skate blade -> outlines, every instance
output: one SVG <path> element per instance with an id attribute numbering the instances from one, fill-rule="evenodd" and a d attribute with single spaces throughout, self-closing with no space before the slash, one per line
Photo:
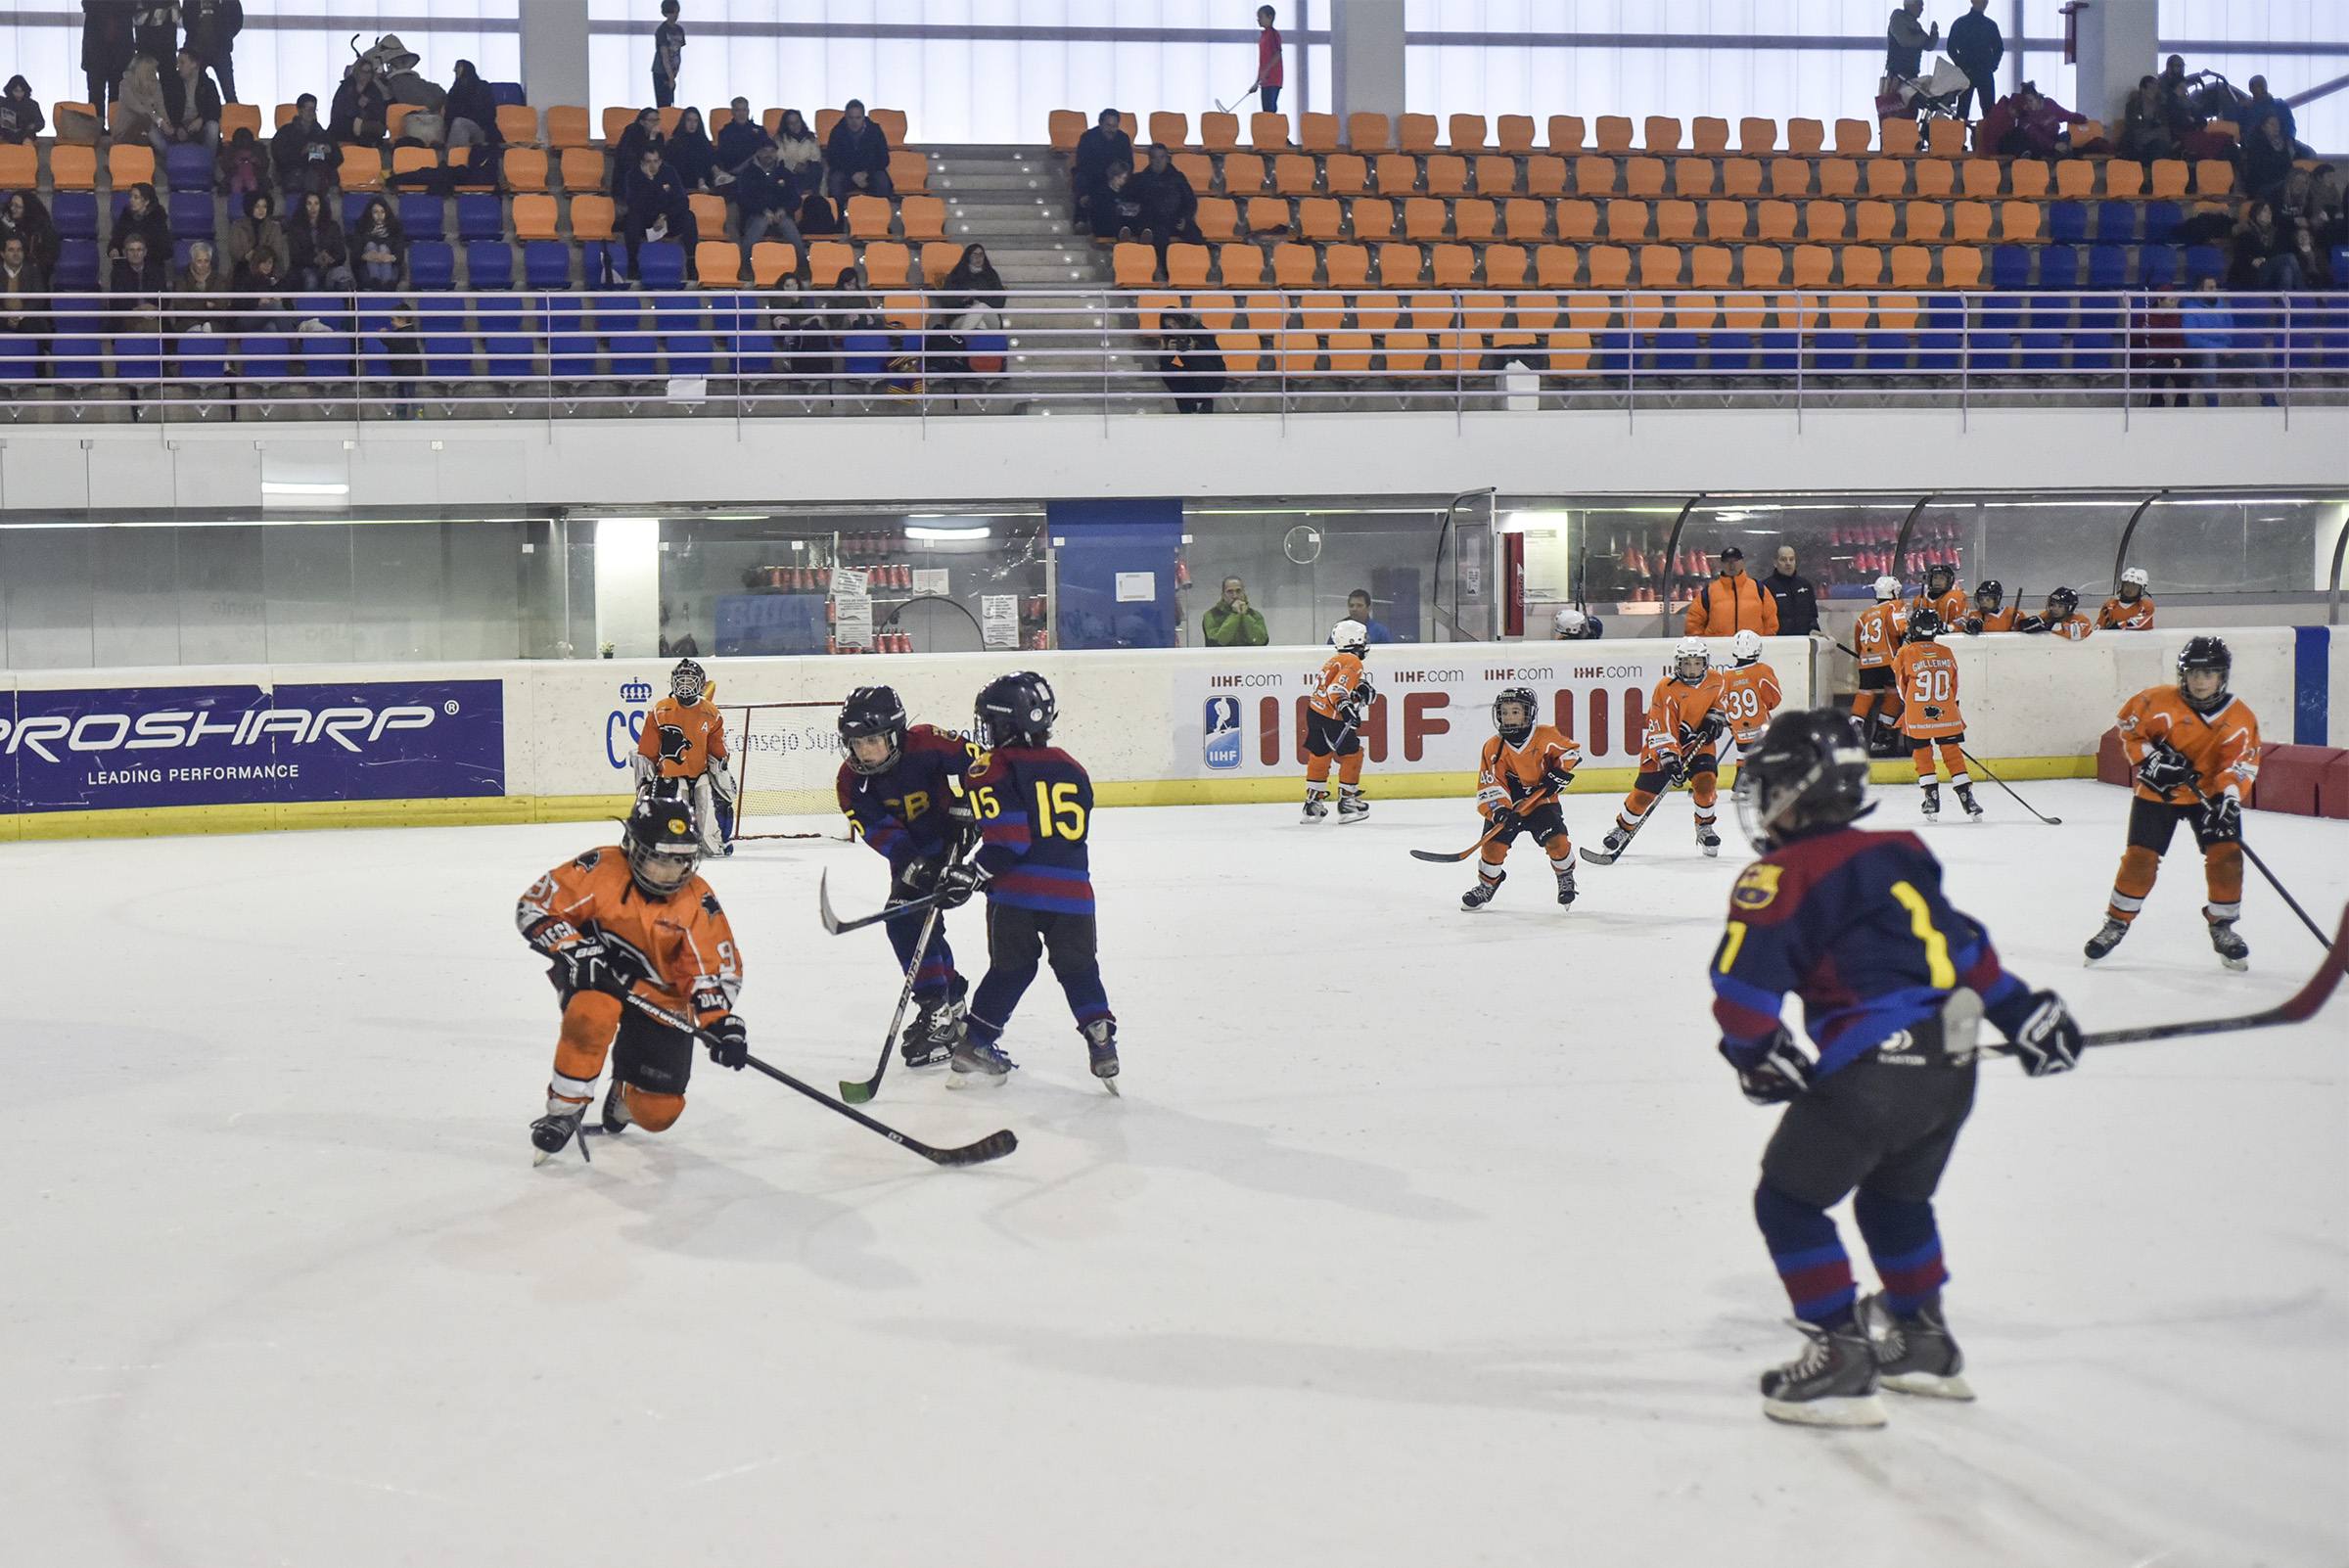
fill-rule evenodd
<path id="1" fill-rule="evenodd" d="M 1340 813 L 1338 820 L 1341 825 L 1352 825 L 1366 820 L 1367 812 L 1351 814 Z"/>
<path id="2" fill-rule="evenodd" d="M 2225 969 L 2234 972 L 2245 972 L 2250 968 L 2247 958 L 2238 959 L 2222 957 L 2220 961 Z"/>
<path id="3" fill-rule="evenodd" d="M 1764 1413 L 1773 1420 L 1787 1424 L 1839 1428 L 1874 1428 L 1888 1425 L 1888 1415 L 1879 1397 L 1871 1394 L 1866 1396 L 1823 1399 L 1798 1403 L 1765 1399 L 1763 1403 Z"/>
<path id="4" fill-rule="evenodd" d="M 1113 1097 L 1122 1097 L 1122 1092 L 1115 1078 L 1107 1078 L 1098 1080 L 1104 1089 Z"/>
<path id="5" fill-rule="evenodd" d="M 1721 852 L 1718 846 L 1700 846 L 1701 852 L 1706 858 L 1717 857 Z"/>
<path id="6" fill-rule="evenodd" d="M 962 1072 L 951 1075 L 946 1085 L 949 1089 L 962 1090 L 979 1086 L 999 1088 L 1008 1081 L 1009 1074 L 992 1075 L 977 1072 Z"/>
<path id="7" fill-rule="evenodd" d="M 1964 1402 L 1974 1401 L 1976 1395 L 1962 1375 L 1942 1375 L 1919 1373 L 1880 1374 L 1880 1386 L 1908 1395 Z"/>

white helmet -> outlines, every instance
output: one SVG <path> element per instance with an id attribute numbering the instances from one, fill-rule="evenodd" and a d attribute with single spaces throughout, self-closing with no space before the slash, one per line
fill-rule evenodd
<path id="1" fill-rule="evenodd" d="M 2142 589 L 2149 585 L 2149 576 L 2145 570 L 2140 567 L 2131 567 L 2122 572 L 2120 580 L 2123 585 L 2134 585 Z"/>
<path id="2" fill-rule="evenodd" d="M 1558 609 L 1553 618 L 1553 635 L 1562 638 L 1575 638 L 1583 636 L 1587 627 L 1588 618 L 1583 611 L 1572 607 Z"/>
<path id="3" fill-rule="evenodd" d="M 1762 636 L 1751 629 L 1737 631 L 1730 640 L 1730 648 L 1734 661 L 1740 665 L 1750 664 L 1759 660 L 1763 652 Z"/>
<path id="4" fill-rule="evenodd" d="M 1359 654 L 1368 648 L 1368 631 L 1363 623 L 1351 618 L 1341 621 L 1334 625 L 1330 634 L 1330 643 L 1342 651 Z"/>
<path id="5" fill-rule="evenodd" d="M 1901 592 L 1901 585 L 1898 578 L 1888 575 L 1878 576 L 1873 585 L 1875 598 L 1879 602 L 1885 602 L 1898 598 Z"/>
<path id="6" fill-rule="evenodd" d="M 1685 636 L 1677 643 L 1673 655 L 1673 670 L 1676 676 L 1685 681 L 1701 680 L 1710 668 L 1710 650 L 1704 639 L 1694 636 Z M 1688 674 L 1683 667 L 1691 658 L 1699 663 L 1695 675 Z"/>

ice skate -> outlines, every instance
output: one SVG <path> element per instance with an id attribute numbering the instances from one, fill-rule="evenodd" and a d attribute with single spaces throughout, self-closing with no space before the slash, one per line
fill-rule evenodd
<path id="1" fill-rule="evenodd" d="M 2085 945 L 2086 961 L 2092 965 L 2106 956 L 2120 944 L 2130 929 L 2128 924 L 2116 919 L 2107 918 L 2100 929 Z"/>
<path id="2" fill-rule="evenodd" d="M 1938 784 L 1928 784 L 1921 787 L 1921 799 L 1920 804 L 1923 816 L 1928 820 L 1936 820 L 1940 812 L 1940 796 Z"/>
<path id="3" fill-rule="evenodd" d="M 949 1087 L 958 1089 L 978 1085 L 1000 1086 L 1017 1064 L 1010 1060 L 995 1043 L 976 1039 L 964 1029 L 952 1046 L 950 1060 L 952 1076 L 947 1083 Z"/>
<path id="4" fill-rule="evenodd" d="M 1119 1094 L 1116 1080 L 1121 1067 L 1116 1042 L 1116 1028 L 1114 1019 L 1102 1018 L 1085 1025 L 1082 1031 L 1086 1042 L 1091 1072 L 1112 1095 Z"/>
<path id="5" fill-rule="evenodd" d="M 1963 1358 L 1941 1314 L 1938 1304 L 1922 1307 L 1910 1315 L 1897 1314 L 1878 1294 L 1866 1298 L 1860 1313 L 1882 1386 L 1905 1394 L 1969 1402 L 1976 1397 L 1963 1376 Z"/>
<path id="6" fill-rule="evenodd" d="M 530 1139 L 537 1152 L 533 1166 L 542 1166 L 568 1146 L 578 1132 L 585 1108 L 581 1106 L 564 1111 L 550 1111 L 533 1122 L 530 1128 Z"/>
<path id="7" fill-rule="evenodd" d="M 1481 873 L 1476 884 L 1461 897 L 1461 905 L 1464 910 L 1477 910 L 1489 903 L 1505 878 L 1505 871 L 1488 877 Z"/>
<path id="8" fill-rule="evenodd" d="M 900 1039 L 900 1056 L 908 1069 L 923 1069 L 945 1065 L 949 1059 L 959 1021 L 959 1006 L 944 997 L 918 1001 L 916 1017 L 908 1023 Z"/>
<path id="9" fill-rule="evenodd" d="M 1609 829 L 1598 849 L 1583 848 L 1580 853 L 1583 859 L 1597 865 L 1613 864 L 1630 845 L 1633 835 L 1618 825 Z"/>
<path id="10" fill-rule="evenodd" d="M 1341 786 L 1337 810 L 1337 817 L 1341 826 L 1365 820 L 1369 811 L 1369 805 L 1362 797 L 1360 789 L 1357 786 Z"/>
<path id="11" fill-rule="evenodd" d="M 1888 1420 L 1879 1397 L 1876 1363 L 1867 1337 L 1857 1321 L 1833 1330 L 1796 1319 L 1792 1324 L 1810 1340 L 1800 1358 L 1762 1374 L 1759 1382 L 1766 1416 L 1784 1423 L 1839 1427 L 1880 1427 Z"/>
<path id="12" fill-rule="evenodd" d="M 1958 784 L 1953 787 L 1956 798 L 1969 819 L 1978 820 L 1984 816 L 1984 810 L 1977 801 L 1969 784 Z"/>
<path id="13" fill-rule="evenodd" d="M 616 1135 L 633 1124 L 622 1083 L 616 1076 L 608 1090 L 601 1109 L 600 1122 L 602 1131 L 608 1135 Z"/>
<path id="14" fill-rule="evenodd" d="M 1308 784 L 1301 821 L 1308 825 L 1326 819 L 1330 813 L 1327 805 L 1328 791 L 1320 785 Z"/>
<path id="15" fill-rule="evenodd" d="M 2212 945 L 2225 968 L 2238 972 L 2247 970 L 2249 949 L 2247 945 L 2234 929 L 2234 920 L 2209 920 L 2209 932 Z"/>
<path id="16" fill-rule="evenodd" d="M 1571 906 L 1578 895 L 1576 886 L 1574 862 L 1570 859 L 1553 862 L 1553 871 L 1556 882 L 1556 899 L 1561 907 Z"/>
<path id="17" fill-rule="evenodd" d="M 1708 857 L 1718 857 L 1722 842 L 1713 822 L 1699 819 L 1695 825 L 1695 842 L 1704 855 Z"/>

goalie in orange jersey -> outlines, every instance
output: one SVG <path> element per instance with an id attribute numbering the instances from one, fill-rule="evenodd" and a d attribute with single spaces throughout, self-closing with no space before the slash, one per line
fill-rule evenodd
<path id="1" fill-rule="evenodd" d="M 2240 914 L 2243 868 L 2241 806 L 2258 774 L 2261 745 L 2255 714 L 2228 691 L 2232 653 L 2218 636 L 2191 637 L 2177 658 L 2178 684 L 2150 687 L 2132 697 L 2119 713 L 2118 729 L 2136 779 L 2125 849 L 2102 927 L 2084 948 L 2091 964 L 2108 955 L 2127 934 L 2152 889 L 2160 863 L 2181 821 L 2189 822 L 2203 853 L 2208 898 L 2203 909 L 2213 947 L 2227 969 L 2247 969 L 2248 946 L 2234 927 Z"/>
<path id="2" fill-rule="evenodd" d="M 1302 819 L 1309 824 L 1327 818 L 1328 780 L 1334 758 L 1339 775 L 1338 822 L 1342 825 L 1365 819 L 1368 809 L 1359 785 L 1364 757 L 1359 731 L 1376 695 L 1363 667 L 1369 643 L 1367 627 L 1352 619 L 1339 622 L 1332 629 L 1331 641 L 1336 650 L 1315 678 L 1309 697 L 1305 743 L 1308 754 L 1307 788 Z"/>
<path id="3" fill-rule="evenodd" d="M 731 855 L 736 785 L 731 771 L 723 717 L 716 708 L 704 669 L 692 659 L 683 659 L 671 670 L 669 696 L 661 700 L 646 717 L 634 761 L 637 788 L 662 779 L 683 779 L 689 787 L 704 850 L 711 854 Z"/>
<path id="4" fill-rule="evenodd" d="M 577 1134 L 609 1055 L 614 1075 L 601 1111 L 602 1130 L 612 1134 L 629 1126 L 663 1131 L 680 1117 L 698 1030 L 718 1064 L 738 1071 L 748 1063 L 748 1034 L 733 1008 L 743 969 L 729 923 L 714 894 L 696 872 L 703 852 L 687 783 L 665 779 L 640 792 L 622 827 L 622 844 L 590 850 L 540 877 L 517 902 L 517 925 L 532 947 L 552 961 L 548 974 L 562 1000 L 562 1023 L 544 1114 L 530 1127 L 541 1165 Z M 676 1019 L 667 1024 L 624 1001 L 631 994 Z"/>
<path id="5" fill-rule="evenodd" d="M 1583 758 L 1581 747 L 1559 728 L 1537 722 L 1538 702 L 1531 688 L 1515 687 L 1500 692 L 1492 706 L 1496 734 L 1486 742 L 1482 755 L 1477 804 L 1488 824 L 1476 885 L 1462 896 L 1462 908 L 1475 911 L 1490 901 L 1505 877 L 1503 865 L 1516 837 L 1530 835 L 1547 855 L 1555 879 L 1557 903 L 1569 907 L 1576 899 L 1574 848 L 1558 802 Z"/>
<path id="6" fill-rule="evenodd" d="M 1721 673 L 1722 693 L 1721 710 L 1738 749 L 1740 762 L 1759 744 L 1782 699 L 1782 689 L 1773 668 L 1763 661 L 1763 640 L 1757 632 L 1742 629 L 1731 638 L 1732 667 Z"/>
<path id="7" fill-rule="evenodd" d="M 1582 857 L 1597 865 L 1611 864 L 1622 855 L 1665 790 L 1686 784 L 1695 804 L 1695 840 L 1706 856 L 1718 855 L 1721 841 L 1716 828 L 1718 744 L 1729 725 L 1722 711 L 1722 676 L 1711 669 L 1710 652 L 1703 638 L 1690 636 L 1676 643 L 1671 675 L 1657 686 L 1646 711 L 1648 725 L 1635 785 L 1598 850 L 1584 848 Z"/>
<path id="8" fill-rule="evenodd" d="M 1911 613 L 1906 641 L 1893 660 L 1897 685 L 1904 704 L 1902 723 L 1910 743 L 1926 818 L 1938 817 L 1940 806 L 1935 751 L 1939 749 L 1941 764 L 1949 770 L 1954 793 L 1970 819 L 1979 819 L 1984 814 L 1972 792 L 1963 753 L 1964 723 L 1958 701 L 1958 678 L 1956 657 L 1936 640 L 1944 629 L 1940 615 L 1923 607 Z"/>

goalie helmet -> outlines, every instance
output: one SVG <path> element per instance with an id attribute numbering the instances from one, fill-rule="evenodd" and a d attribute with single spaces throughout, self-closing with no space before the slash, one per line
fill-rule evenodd
<path id="1" fill-rule="evenodd" d="M 1887 602 L 1900 597 L 1901 587 L 1899 579 L 1889 575 L 1877 576 L 1873 585 L 1874 596 L 1877 602 Z"/>
<path id="2" fill-rule="evenodd" d="M 1496 730 L 1504 743 L 1512 747 L 1522 746 L 1529 738 L 1538 720 L 1537 697 L 1531 688 L 1519 686 L 1505 689 L 1495 697 L 1492 710 Z M 1502 717 L 1502 707 L 1513 704 L 1522 706 L 1523 721 L 1513 725 Z"/>
<path id="3" fill-rule="evenodd" d="M 1369 645 L 1367 628 L 1361 622 L 1349 618 L 1336 623 L 1330 634 L 1330 643 L 1340 651 L 1360 657 L 1366 653 Z"/>
<path id="4" fill-rule="evenodd" d="M 1702 638 L 1687 635 L 1675 645 L 1672 668 L 1675 677 L 1687 684 L 1694 684 L 1704 678 L 1710 669 L 1710 654 L 1708 646 Z M 1694 667 L 1692 673 L 1689 667 L 1693 661 Z"/>
<path id="5" fill-rule="evenodd" d="M 667 899 L 694 875 L 704 852 L 695 820 L 691 780 L 667 779 L 650 784 L 638 794 L 622 828 L 622 841 L 632 877 L 638 889 L 650 898 Z"/>
<path id="6" fill-rule="evenodd" d="M 1920 607 L 1910 615 L 1908 622 L 1907 640 L 1911 642 L 1934 641 L 1944 632 L 1945 626 L 1939 614 L 1929 607 Z"/>
<path id="7" fill-rule="evenodd" d="M 1764 651 L 1763 641 L 1758 632 L 1748 629 L 1735 632 L 1730 641 L 1730 649 L 1734 663 L 1740 667 L 1750 665 L 1759 661 Z"/>
<path id="8" fill-rule="evenodd" d="M 1742 831 L 1756 851 L 1764 853 L 1807 833 L 1847 825 L 1874 808 L 1867 797 L 1869 759 L 1857 722 L 1838 711 L 1822 709 L 1783 713 L 1773 720 L 1760 743 L 1741 762 L 1734 797 Z"/>
<path id="9" fill-rule="evenodd" d="M 700 700 L 707 687 L 706 673 L 702 666 L 690 659 L 681 659 L 672 669 L 669 680 L 670 693 L 675 700 L 686 706 L 693 706 Z"/>
<path id="10" fill-rule="evenodd" d="M 866 686 L 853 689 L 844 701 L 837 726 L 850 768 L 861 774 L 877 774 L 893 768 L 901 755 L 907 724 L 905 710 L 896 691 L 888 686 Z M 857 738 L 884 737 L 890 742 L 887 756 L 876 763 L 859 760 L 852 743 Z"/>
<path id="11" fill-rule="evenodd" d="M 976 699 L 974 714 L 974 738 L 986 750 L 1011 745 L 1040 746 L 1047 742 L 1057 715 L 1056 700 L 1048 682 L 1040 673 L 1023 671 L 998 677 L 983 688 Z"/>
<path id="12" fill-rule="evenodd" d="M 2203 634 L 2190 637 L 2176 659 L 2180 693 L 2196 712 L 2207 715 L 2215 713 L 2229 701 L 2227 688 L 2232 667 L 2232 654 L 2227 644 L 2217 636 Z M 2209 699 L 2195 700 L 2187 689 L 2186 677 L 2191 671 L 2215 671 L 2220 677 L 2220 685 Z"/>

